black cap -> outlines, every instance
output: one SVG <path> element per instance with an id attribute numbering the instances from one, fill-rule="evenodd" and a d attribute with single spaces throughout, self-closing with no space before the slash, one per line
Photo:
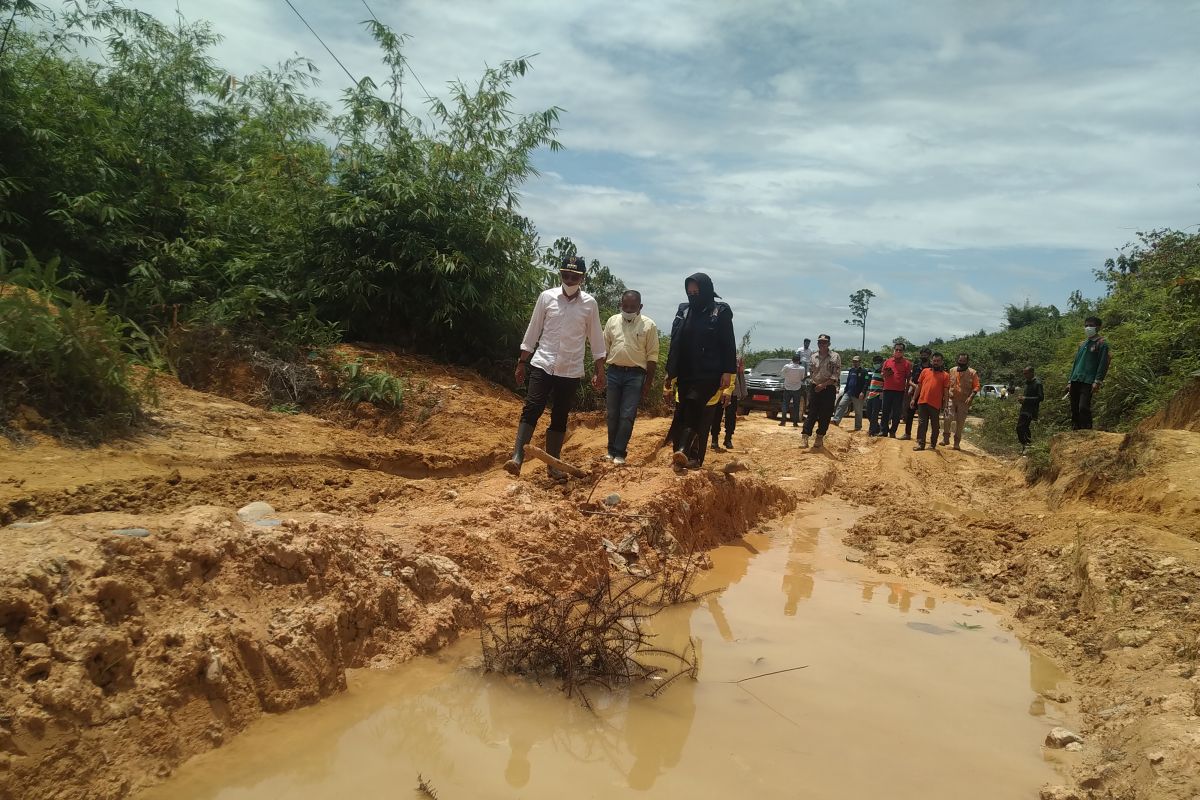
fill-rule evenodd
<path id="1" fill-rule="evenodd" d="M 586 258 L 578 255 L 564 257 L 559 271 L 578 273 L 583 276 L 586 272 Z"/>

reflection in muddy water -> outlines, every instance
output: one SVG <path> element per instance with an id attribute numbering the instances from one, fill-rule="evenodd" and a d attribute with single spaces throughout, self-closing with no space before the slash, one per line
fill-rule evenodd
<path id="1" fill-rule="evenodd" d="M 1039 750 L 1046 729 L 1059 721 L 1035 693 L 1054 689 L 1063 678 L 1050 662 L 1026 650 L 985 611 L 931 595 L 925 587 L 846 564 L 840 537 L 859 512 L 834 500 L 821 500 L 821 513 L 787 519 L 768 532 L 714 551 L 714 569 L 700 576 L 698 590 L 719 589 L 693 606 L 675 608 L 654 619 L 659 645 L 678 649 L 695 636 L 701 663 L 699 681 L 678 680 L 655 700 L 630 692 L 597 698 L 596 714 L 552 691 L 504 676 L 483 675 L 470 666 L 478 646 L 472 639 L 388 673 L 356 672 L 349 693 L 312 708 L 265 720 L 223 749 L 191 761 L 172 780 L 142 797 L 240 800 L 254 798 L 409 798 L 421 772 L 444 798 L 676 797 L 849 798 L 1035 798 L 1040 784 L 1057 779 Z"/>

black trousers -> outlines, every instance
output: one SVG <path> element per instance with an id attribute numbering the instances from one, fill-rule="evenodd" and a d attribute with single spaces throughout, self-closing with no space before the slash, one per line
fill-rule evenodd
<path id="1" fill-rule="evenodd" d="M 1093 423 L 1092 403 L 1093 385 L 1089 383 L 1071 381 L 1070 385 L 1069 394 L 1073 430 L 1092 429 Z"/>
<path id="2" fill-rule="evenodd" d="M 905 436 L 911 436 L 913 423 L 917 413 L 917 409 L 906 402 L 904 414 Z"/>
<path id="3" fill-rule="evenodd" d="M 535 427 L 549 402 L 551 406 L 551 419 L 548 431 L 566 432 L 569 413 L 573 407 L 581 379 L 550 376 L 542 369 L 530 366 L 529 371 L 527 394 L 520 421 Z"/>
<path id="4" fill-rule="evenodd" d="M 899 426 L 903 413 L 903 406 L 905 395 L 905 390 L 884 390 L 882 397 L 883 403 L 882 410 L 881 431 L 882 435 L 894 436 Z"/>
<path id="5" fill-rule="evenodd" d="M 803 434 L 808 436 L 812 433 L 815 425 L 817 436 L 825 436 L 834 410 L 837 392 L 835 386 L 829 386 L 822 390 L 813 389 L 803 429 Z"/>
<path id="6" fill-rule="evenodd" d="M 683 379 L 679 380 L 679 398 L 677 408 L 679 416 L 679 427 L 675 434 L 673 445 L 676 452 L 683 451 L 691 458 L 702 464 L 707 450 L 708 436 L 712 423 L 711 414 L 720 407 L 706 405 L 719 388 L 719 377 L 715 378 Z"/>
<path id="7" fill-rule="evenodd" d="M 1033 415 L 1028 412 L 1021 412 L 1018 417 L 1016 428 L 1016 432 L 1019 443 L 1024 446 L 1030 445 L 1032 441 L 1031 426 Z"/>
<path id="8" fill-rule="evenodd" d="M 718 440 L 723 419 L 725 428 L 725 438 L 728 442 L 732 439 L 736 426 L 736 414 L 738 406 L 738 401 L 736 396 L 732 396 L 728 405 L 722 414 L 719 405 L 717 411 L 714 415 L 711 428 L 711 437 L 714 442 Z"/>
<path id="9" fill-rule="evenodd" d="M 916 409 L 919 413 L 919 420 L 917 434 L 917 440 L 920 445 L 924 445 L 926 441 L 926 434 L 928 427 L 932 428 L 930 441 L 933 447 L 936 448 L 940 431 L 940 425 L 942 409 L 927 403 L 921 403 Z"/>

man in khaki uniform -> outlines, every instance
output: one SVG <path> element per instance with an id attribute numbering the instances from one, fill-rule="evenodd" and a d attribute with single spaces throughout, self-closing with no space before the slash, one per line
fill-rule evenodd
<path id="1" fill-rule="evenodd" d="M 606 459 L 617 465 L 625 465 L 628 444 L 630 440 L 639 403 L 647 394 L 654 381 L 659 351 L 659 337 L 657 328 L 653 320 L 641 314 L 642 305 L 640 293 L 629 289 L 621 298 L 621 312 L 610 317 L 604 326 L 604 336 L 607 348 L 607 418 L 608 440 Z"/>
<path id="2" fill-rule="evenodd" d="M 969 357 L 967 353 L 958 353 L 956 369 L 950 372 L 949 398 L 950 402 L 947 424 L 943 431 L 942 445 L 948 445 L 952 427 L 954 438 L 953 449 L 959 450 L 965 421 L 975 397 L 980 390 L 981 385 L 977 372 L 969 366 Z"/>

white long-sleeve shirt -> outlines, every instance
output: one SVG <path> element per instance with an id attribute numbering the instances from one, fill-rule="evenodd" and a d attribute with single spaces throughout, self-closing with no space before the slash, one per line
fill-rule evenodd
<path id="1" fill-rule="evenodd" d="M 594 297 L 581 289 L 573 300 L 568 300 L 559 286 L 542 292 L 536 302 L 521 346 L 524 351 L 534 353 L 529 363 L 555 377 L 578 378 L 584 375 L 585 342 L 590 343 L 593 359 L 606 359 L 607 351 L 599 316 L 598 305 Z"/>

